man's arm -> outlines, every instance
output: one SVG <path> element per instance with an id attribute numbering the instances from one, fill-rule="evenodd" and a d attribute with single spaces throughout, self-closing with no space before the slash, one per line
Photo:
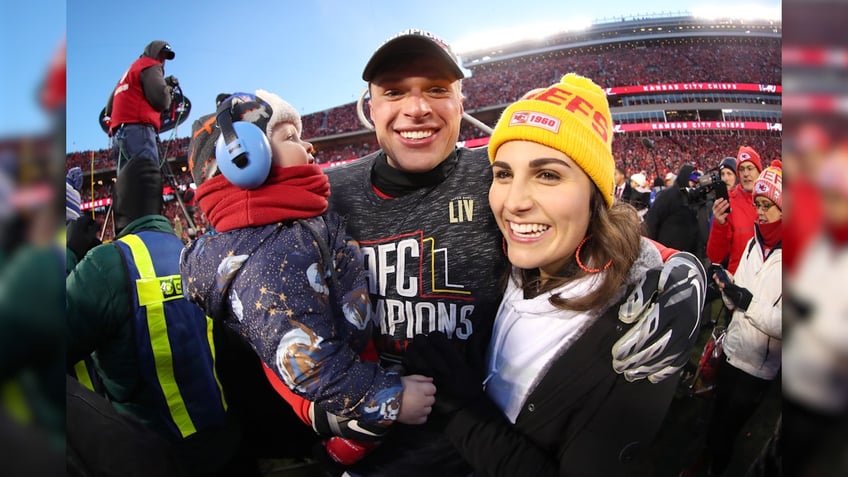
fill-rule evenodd
<path id="1" fill-rule="evenodd" d="M 144 93 L 146 99 L 156 111 L 162 112 L 168 109 L 171 105 L 172 93 L 173 88 L 166 83 L 164 76 L 164 71 L 161 65 L 154 65 L 143 70 L 140 75 L 140 80 Z"/>
<path id="2" fill-rule="evenodd" d="M 723 224 L 713 221 L 711 226 L 706 249 L 707 256 L 712 263 L 722 263 L 730 254 L 733 232 L 732 226 L 730 225 L 729 221 Z"/>
<path id="3" fill-rule="evenodd" d="M 8 379 L 24 367 L 49 358 L 64 344 L 64 329 L 61 323 L 61 305 L 64 293 L 60 268 L 54 247 L 41 245 L 27 244 L 20 247 L 0 269 L 0 381 Z"/>
<path id="4" fill-rule="evenodd" d="M 115 332 L 121 322 L 126 320 L 129 309 L 129 300 L 126 294 L 127 281 L 117 248 L 112 245 L 103 245 L 94 249 L 71 271 L 66 280 L 66 327 L 67 363 L 72 364 L 82 359 L 96 349 L 98 342 L 105 336 L 109 336 Z"/>
<path id="5" fill-rule="evenodd" d="M 730 210 L 730 201 L 722 199 L 717 199 L 714 203 L 712 209 L 713 216 L 706 248 L 706 252 L 708 257 L 712 263 L 723 263 L 726 258 L 730 255 L 733 237 L 733 228 L 729 220 Z"/>
<path id="6" fill-rule="evenodd" d="M 114 94 L 115 92 L 115 88 L 113 88 L 113 89 L 110 93 L 106 104 L 105 111 L 105 116 L 110 117 L 113 105 Z"/>

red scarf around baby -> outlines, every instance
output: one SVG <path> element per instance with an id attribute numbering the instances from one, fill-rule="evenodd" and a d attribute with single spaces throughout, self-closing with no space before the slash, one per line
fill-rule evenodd
<path id="1" fill-rule="evenodd" d="M 327 211 L 330 188 L 328 179 L 319 166 L 312 164 L 286 167 L 272 166 L 268 180 L 261 186 L 252 190 L 245 190 L 233 185 L 222 175 L 215 176 L 199 186 L 197 192 L 197 200 L 208 219 L 217 232 L 222 232 L 245 227 L 266 225 L 282 221 L 314 217 Z"/>

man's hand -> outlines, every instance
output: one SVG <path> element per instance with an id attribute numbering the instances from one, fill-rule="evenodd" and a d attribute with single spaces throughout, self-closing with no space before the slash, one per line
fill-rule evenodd
<path id="1" fill-rule="evenodd" d="M 728 200 L 721 198 L 717 198 L 714 202 L 712 208 L 713 217 L 717 222 L 721 224 L 725 224 L 729 215 L 730 211 L 730 204 Z"/>
<path id="2" fill-rule="evenodd" d="M 85 214 L 67 224 L 66 236 L 67 246 L 76 256 L 79 261 L 85 256 L 87 252 L 101 243 L 97 237 L 98 223 L 89 216 Z"/>
<path id="3" fill-rule="evenodd" d="M 168 86 L 175 87 L 179 85 L 179 81 L 178 80 L 175 76 L 171 75 L 170 75 L 165 78 L 165 81 Z"/>
<path id="4" fill-rule="evenodd" d="M 619 308 L 619 320 L 634 326 L 614 344 L 612 349 L 614 370 L 630 382 L 645 378 L 653 383 L 657 383 L 675 374 L 685 365 L 697 337 L 701 322 L 701 313 L 705 298 L 706 274 L 700 261 L 693 255 L 687 252 L 678 252 L 668 259 L 662 267 L 648 271 L 632 293 Z"/>

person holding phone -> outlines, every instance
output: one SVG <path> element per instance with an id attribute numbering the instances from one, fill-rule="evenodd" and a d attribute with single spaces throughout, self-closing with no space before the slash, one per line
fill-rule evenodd
<path id="1" fill-rule="evenodd" d="M 717 198 L 712 206 L 713 221 L 710 230 L 706 248 L 706 252 L 710 262 L 717 263 L 727 263 L 727 270 L 731 273 L 735 273 L 747 243 L 754 234 L 753 224 L 757 221 L 757 211 L 752 207 L 754 186 L 758 176 L 763 169 L 759 154 L 753 148 L 746 146 L 741 146 L 738 151 L 736 163 L 736 169 L 738 180 L 738 186 L 729 191 L 729 200 Z"/>
<path id="2" fill-rule="evenodd" d="M 713 278 L 718 283 L 724 284 L 725 286 L 734 284 L 733 283 L 728 272 L 719 264 L 712 263 L 709 268 L 709 276 Z"/>
<path id="3" fill-rule="evenodd" d="M 761 173 L 753 185 L 753 205 L 758 218 L 754 225 L 755 233 L 743 249 L 735 275 L 714 263 L 709 272 L 721 292 L 724 303 L 734 313 L 723 344 L 726 358 L 720 365 L 717 378 L 715 410 L 708 430 L 706 448 L 694 464 L 682 472 L 681 476 L 697 475 L 700 470 L 709 465 L 711 475 L 722 475 L 730 464 L 735 437 L 748 419 L 755 411 L 781 368 L 782 330 L 782 168 L 779 159 Z"/>

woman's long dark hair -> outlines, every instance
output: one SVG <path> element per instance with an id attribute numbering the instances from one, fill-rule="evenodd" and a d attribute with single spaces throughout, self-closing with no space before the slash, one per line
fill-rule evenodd
<path id="1" fill-rule="evenodd" d="M 591 269 L 602 268 L 611 260 L 611 265 L 604 273 L 604 277 L 600 285 L 592 292 L 582 297 L 567 299 L 555 294 L 550 297 L 551 304 L 559 308 L 580 311 L 599 309 L 607 304 L 616 291 L 624 282 L 639 254 L 641 225 L 636 211 L 631 205 L 624 203 L 616 203 L 608 210 L 600 190 L 594 187 L 590 205 L 592 212 L 587 233 L 590 237 L 580 250 L 582 264 Z M 577 265 L 576 259 L 572 257 L 558 274 L 541 283 L 538 269 L 521 269 L 519 274 L 521 285 L 525 292 L 525 296 L 534 296 L 560 287 L 574 280 L 591 275 Z"/>

